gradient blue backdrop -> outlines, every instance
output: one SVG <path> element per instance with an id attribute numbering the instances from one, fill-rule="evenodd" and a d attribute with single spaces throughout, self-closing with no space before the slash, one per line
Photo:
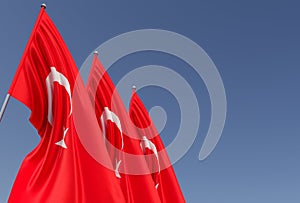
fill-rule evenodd
<path id="1" fill-rule="evenodd" d="M 226 91 L 228 103 L 228 112 L 226 124 L 222 137 L 214 152 L 204 162 L 197 161 L 198 154 L 209 126 L 210 114 L 210 103 L 208 93 L 200 77 L 196 76 L 191 68 L 181 60 L 163 53 L 146 52 L 130 55 L 117 62 L 110 70 L 111 77 L 116 82 L 127 72 L 139 66 L 153 64 L 164 65 L 177 71 L 187 79 L 196 92 L 201 110 L 201 119 L 200 130 L 195 143 L 189 151 L 174 167 L 187 202 L 222 203 L 267 203 L 296 203 L 300 202 L 300 97 L 299 93 L 300 79 L 300 5 L 298 1 L 259 0 L 247 1 L 235 0 L 213 1 L 160 1 L 156 0 L 146 1 L 98 1 L 94 0 L 80 1 L 62 1 L 54 0 L 46 2 L 48 6 L 47 11 L 60 31 L 79 67 L 92 50 L 105 41 L 119 34 L 137 29 L 156 28 L 173 31 L 186 36 L 200 45 L 214 61 L 222 77 Z M 42 1 L 7 0 L 0 3 L 0 101 L 3 101 L 12 80 L 39 11 L 39 7 Z M 0 201 L 5 203 L 22 160 L 35 146 L 39 140 L 35 130 L 28 121 L 30 113 L 28 109 L 16 100 L 11 99 L 3 121 L 0 125 Z M 149 87 L 141 90 L 140 94 L 148 109 L 156 105 L 163 106 L 168 114 L 168 122 L 161 135 L 167 145 L 176 134 L 180 120 L 178 105 L 170 93 L 159 88 Z"/>

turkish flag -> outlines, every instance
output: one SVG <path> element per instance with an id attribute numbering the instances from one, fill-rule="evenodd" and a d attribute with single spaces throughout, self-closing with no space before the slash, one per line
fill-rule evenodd
<path id="1" fill-rule="evenodd" d="M 141 149 L 140 146 L 140 140 L 136 139 L 135 131 L 128 125 L 129 117 L 121 98 L 118 93 L 114 84 L 98 58 L 97 52 L 94 56 L 87 85 L 87 90 L 91 100 L 95 108 L 95 115 L 104 133 L 108 150 L 115 169 L 115 174 L 119 180 L 127 202 L 144 203 L 159 203 L 160 199 L 150 174 Z M 146 173 L 138 173 L 143 171 Z"/>
<path id="2" fill-rule="evenodd" d="M 15 181 L 8 202 L 26 202 L 30 203 L 53 202 L 76 203 L 89 202 L 125 202 L 121 188 L 113 171 L 102 165 L 94 159 L 82 144 L 77 132 L 77 129 L 74 123 L 74 112 L 83 111 L 90 105 L 89 99 L 87 103 L 82 99 L 74 105 L 73 98 L 74 91 L 80 91 L 85 90 L 83 83 L 80 79 L 78 70 L 71 55 L 58 31 L 47 14 L 44 8 L 42 8 L 37 20 L 9 91 L 9 94 L 26 105 L 31 111 L 30 121 L 37 130 L 41 138 L 37 147 L 29 154 L 25 158 L 21 166 Z M 88 113 L 82 113 L 82 120 L 87 120 L 90 122 L 85 122 L 87 140 L 94 144 L 93 131 L 98 131 L 93 129 L 93 122 L 98 126 L 97 121 L 87 117 Z M 97 140 L 99 153 L 103 157 L 109 159 L 108 153 L 105 149 L 104 141 Z"/>
<path id="3" fill-rule="evenodd" d="M 152 172 L 152 177 L 158 191 L 162 203 L 167 203 L 171 202 L 174 203 L 181 203 L 185 202 L 185 200 L 177 180 L 175 173 L 171 164 L 163 143 L 143 103 L 135 91 L 135 89 L 133 89 L 132 97 L 130 102 L 129 113 L 132 122 L 136 125 L 138 134 L 142 137 L 141 146 L 143 148 L 147 162 L 149 167 Z"/>

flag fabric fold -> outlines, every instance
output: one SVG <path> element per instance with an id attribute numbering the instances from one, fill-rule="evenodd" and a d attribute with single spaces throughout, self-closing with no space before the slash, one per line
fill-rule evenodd
<path id="1" fill-rule="evenodd" d="M 37 20 L 9 91 L 11 96 L 25 104 L 31 111 L 30 121 L 37 131 L 40 136 L 40 141 L 37 147 L 29 154 L 25 158 L 21 166 L 11 191 L 8 202 L 31 202 L 29 203 L 42 202 L 86 203 L 95 202 L 126 202 L 123 193 L 114 172 L 103 166 L 93 159 L 80 142 L 74 122 L 74 108 L 72 97 L 75 86 L 84 86 L 80 81 L 76 80 L 79 75 L 78 70 L 72 57 L 57 29 L 47 14 L 44 8 L 42 8 Z M 103 146 L 99 143 L 99 152 L 108 159 L 109 158 L 103 141 Z M 82 87 L 78 89 L 86 89 Z"/>
<path id="2" fill-rule="evenodd" d="M 133 90 L 129 108 L 129 114 L 132 121 L 135 125 L 138 133 L 142 140 L 141 143 L 141 147 L 142 147 L 149 167 L 152 172 L 152 177 L 155 184 L 160 197 L 161 202 L 166 203 L 172 202 L 173 203 L 184 203 L 185 200 L 178 182 L 173 168 L 171 164 L 164 145 L 162 140 L 155 127 L 142 101 L 133 87 Z"/>

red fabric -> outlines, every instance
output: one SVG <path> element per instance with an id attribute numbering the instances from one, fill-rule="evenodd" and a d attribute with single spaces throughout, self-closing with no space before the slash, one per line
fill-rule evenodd
<path id="1" fill-rule="evenodd" d="M 66 88 L 57 82 L 53 82 L 52 115 L 53 113 L 52 123 L 48 118 L 48 94 L 46 80 L 51 71 L 50 67 L 55 67 L 57 71 L 66 77 L 70 85 L 71 93 L 73 92 L 75 81 L 78 74 L 78 70 L 61 36 L 43 8 L 42 8 L 20 63 L 16 74 L 9 91 L 9 94 L 25 104 L 31 111 L 30 121 L 37 130 L 41 138 L 40 142 L 36 148 L 24 159 L 13 186 L 8 202 L 12 203 L 17 202 L 39 203 L 44 202 L 84 203 L 97 202 L 125 202 L 124 196 L 113 171 L 109 170 L 93 159 L 80 142 L 74 123 L 70 98 Z M 58 141 L 62 140 L 66 127 L 68 130 L 65 139 L 66 149 L 56 144 Z M 108 158 L 108 155 L 104 147 L 99 146 L 99 152 Z M 75 85 L 80 86 L 84 85 L 80 83 Z"/>
<path id="2" fill-rule="evenodd" d="M 89 80 L 88 78 L 87 89 L 92 101 L 95 106 L 95 114 L 100 126 L 102 126 L 100 119 L 101 116 L 105 107 L 107 107 L 112 111 L 117 114 L 121 122 L 124 145 L 122 149 L 122 140 L 119 128 L 117 128 L 116 123 L 108 121 L 105 127 L 107 140 L 111 144 L 107 144 L 107 147 L 112 159 L 113 165 L 116 159 L 122 159 L 121 169 L 123 169 L 123 173 L 121 173 L 120 183 L 127 201 L 131 203 L 159 203 L 160 201 L 158 194 L 150 174 L 132 175 L 128 174 L 128 167 L 134 167 L 140 169 L 148 169 L 142 153 L 139 140 L 132 139 L 132 137 L 135 131 L 131 130 L 127 122 L 129 118 L 126 109 L 112 81 L 99 60 L 97 55 L 95 53 L 92 65 Z M 141 159 L 137 160 L 134 159 L 134 163 L 128 163 L 131 161 L 123 152 L 136 155 L 140 155 Z M 130 138 L 127 133 L 132 133 Z"/>
<path id="3" fill-rule="evenodd" d="M 138 130 L 138 133 L 142 135 L 147 137 L 156 147 L 156 148 L 159 153 L 159 164 L 162 170 L 161 171 L 157 170 L 157 160 L 155 156 L 146 156 L 149 155 L 153 155 L 153 151 L 146 149 L 145 152 L 147 162 L 150 168 L 150 170 L 153 169 L 155 173 L 152 174 L 152 178 L 156 184 L 159 184 L 157 189 L 162 203 L 168 203 L 170 202 L 175 203 L 181 203 L 185 202 L 184 197 L 181 190 L 179 185 L 174 171 L 172 165 L 171 165 L 164 145 L 143 103 L 137 94 L 134 89 L 130 103 L 129 112 L 130 117 L 132 121 L 141 131 Z"/>

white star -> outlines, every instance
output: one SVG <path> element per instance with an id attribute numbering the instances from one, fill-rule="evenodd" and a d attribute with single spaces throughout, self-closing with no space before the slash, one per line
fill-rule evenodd
<path id="1" fill-rule="evenodd" d="M 55 144 L 62 147 L 62 148 L 67 149 L 67 147 L 64 139 L 65 139 L 67 132 L 69 128 L 66 129 L 64 126 L 64 132 L 63 139 L 60 141 L 56 143 Z"/>
<path id="2" fill-rule="evenodd" d="M 121 178 L 121 176 L 119 172 L 119 168 L 122 161 L 121 160 L 119 161 L 116 160 L 116 164 L 115 173 L 116 177 Z"/>

